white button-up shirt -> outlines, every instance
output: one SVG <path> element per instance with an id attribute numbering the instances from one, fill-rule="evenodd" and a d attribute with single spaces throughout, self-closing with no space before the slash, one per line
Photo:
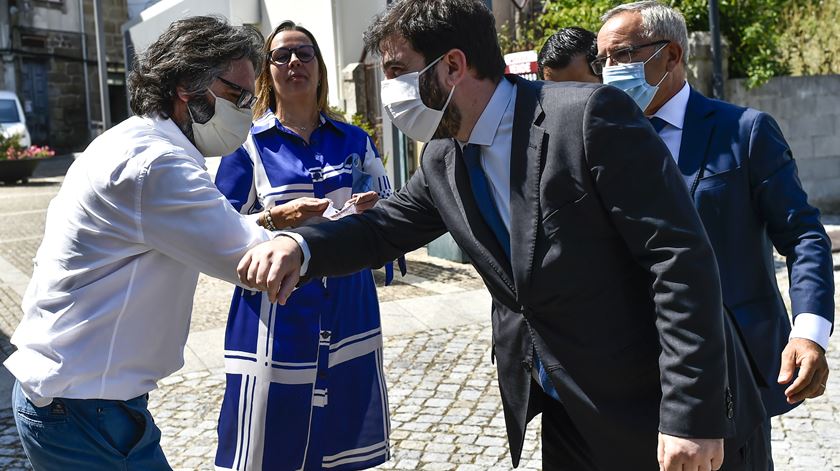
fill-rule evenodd
<path id="1" fill-rule="evenodd" d="M 270 239 L 270 234 L 235 211 L 214 184 L 206 170 L 204 158 L 171 120 L 133 116 L 96 139 L 71 167 L 57 196 L 49 205 L 43 242 L 37 252 L 33 275 L 23 300 L 24 318 L 10 341 L 19 349 L 4 362 L 35 405 L 46 405 L 54 398 L 127 400 L 155 389 L 157 381 L 183 366 L 183 351 L 188 333 L 193 298 L 199 272 L 237 283 L 236 266 L 248 248 Z"/>
<path id="2" fill-rule="evenodd" d="M 480 162 L 488 181 L 493 199 L 506 229 L 510 231 L 511 222 L 510 205 L 510 177 L 513 125 L 516 97 L 516 86 L 508 80 L 503 78 L 497 86 L 490 100 L 477 121 L 467 143 L 480 146 Z M 526 158 L 522 155 L 513 158 Z"/>

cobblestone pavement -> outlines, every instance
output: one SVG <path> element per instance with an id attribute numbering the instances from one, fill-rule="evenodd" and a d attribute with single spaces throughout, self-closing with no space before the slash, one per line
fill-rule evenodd
<path id="1" fill-rule="evenodd" d="M 385 339 L 385 366 L 388 378 L 392 428 L 392 460 L 377 469 L 480 470 L 511 469 L 494 366 L 490 362 L 490 320 L 456 328 L 434 329 L 408 335 L 392 336 Z M 174 468 L 186 470 L 211 470 L 216 438 L 215 426 L 224 386 L 223 371 L 216 369 L 174 375 L 161 381 L 159 389 L 151 393 L 150 406 L 163 434 L 162 444 Z M 827 356 L 833 369 L 828 385 L 828 395 L 808 402 L 782 418 L 774 419 L 774 457 L 779 471 L 815 471 L 840 469 L 840 341 L 835 334 Z M 0 260 L 24 276 L 31 275 L 31 261 L 43 232 L 45 207 L 58 188 L 59 179 L 35 180 L 28 186 L 0 187 Z M 410 276 L 379 292 L 381 302 L 436 294 L 434 286 L 447 286 L 453 289 L 470 290 L 483 286 L 472 267 L 430 258 L 421 251 L 410 255 Z M 232 287 L 226 283 L 201 276 L 196 296 L 192 332 L 208 331 L 224 326 Z M 0 402 L 0 470 L 28 469 L 7 402 Z M 0 273 L 0 360 L 11 351 L 7 340 L 21 316 L 19 290 L 3 282 L 6 273 Z M 529 429 L 520 469 L 540 469 L 539 427 L 534 422 Z M 787 282 L 783 264 L 779 264 L 779 282 L 783 290 Z M 383 274 L 375 271 L 378 286 L 383 283 Z M 835 254 L 835 268 L 840 270 L 840 256 Z"/>

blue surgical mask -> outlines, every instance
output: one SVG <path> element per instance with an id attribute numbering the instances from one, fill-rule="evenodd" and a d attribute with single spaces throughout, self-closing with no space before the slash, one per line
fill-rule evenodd
<path id="1" fill-rule="evenodd" d="M 604 67 L 602 74 L 604 84 L 608 84 L 616 87 L 622 90 L 632 97 L 640 108 L 644 112 L 654 97 L 661 84 L 669 74 L 669 70 L 655 86 L 650 85 L 645 78 L 645 64 L 658 54 L 667 44 L 658 49 L 650 58 L 643 62 L 634 62 Z"/>

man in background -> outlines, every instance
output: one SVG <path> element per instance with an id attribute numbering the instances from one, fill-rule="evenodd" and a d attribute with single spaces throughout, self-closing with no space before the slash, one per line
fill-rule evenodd
<path id="1" fill-rule="evenodd" d="M 688 43 L 685 21 L 680 12 L 652 0 L 621 5 L 605 13 L 598 37 L 598 58 L 594 64 L 606 83 L 625 90 L 648 117 L 676 161 L 711 242 L 719 266 L 724 306 L 734 315 L 747 348 L 767 414 L 762 429 L 765 445 L 752 451 L 754 461 L 766 459 L 772 469 L 770 442 L 770 417 L 787 412 L 805 399 L 818 397 L 825 392 L 829 371 L 825 355 L 834 317 L 834 282 L 829 240 L 820 221 L 818 210 L 811 206 L 797 176 L 796 163 L 777 123 L 768 114 L 704 97 L 686 82 Z M 773 247 L 787 260 L 793 328 L 776 283 Z"/>
<path id="2" fill-rule="evenodd" d="M 580 27 L 567 27 L 556 32 L 545 42 L 538 55 L 538 70 L 544 80 L 557 82 L 564 81 L 570 81 L 600 83 L 600 77 L 595 75 L 590 65 L 595 58 L 597 49 L 596 34 Z"/>

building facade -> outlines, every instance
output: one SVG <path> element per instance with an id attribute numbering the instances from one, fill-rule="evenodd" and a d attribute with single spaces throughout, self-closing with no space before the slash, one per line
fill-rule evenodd
<path id="1" fill-rule="evenodd" d="M 92 0 L 0 0 L 0 89 L 16 92 L 22 103 L 33 144 L 49 145 L 63 152 L 79 150 L 86 146 L 92 136 L 101 131 L 100 97 L 97 71 L 95 31 Z M 108 75 L 109 100 L 114 120 L 122 119 L 127 116 L 125 96 L 123 44 L 120 27 L 127 19 L 126 0 L 102 0 Z"/>

